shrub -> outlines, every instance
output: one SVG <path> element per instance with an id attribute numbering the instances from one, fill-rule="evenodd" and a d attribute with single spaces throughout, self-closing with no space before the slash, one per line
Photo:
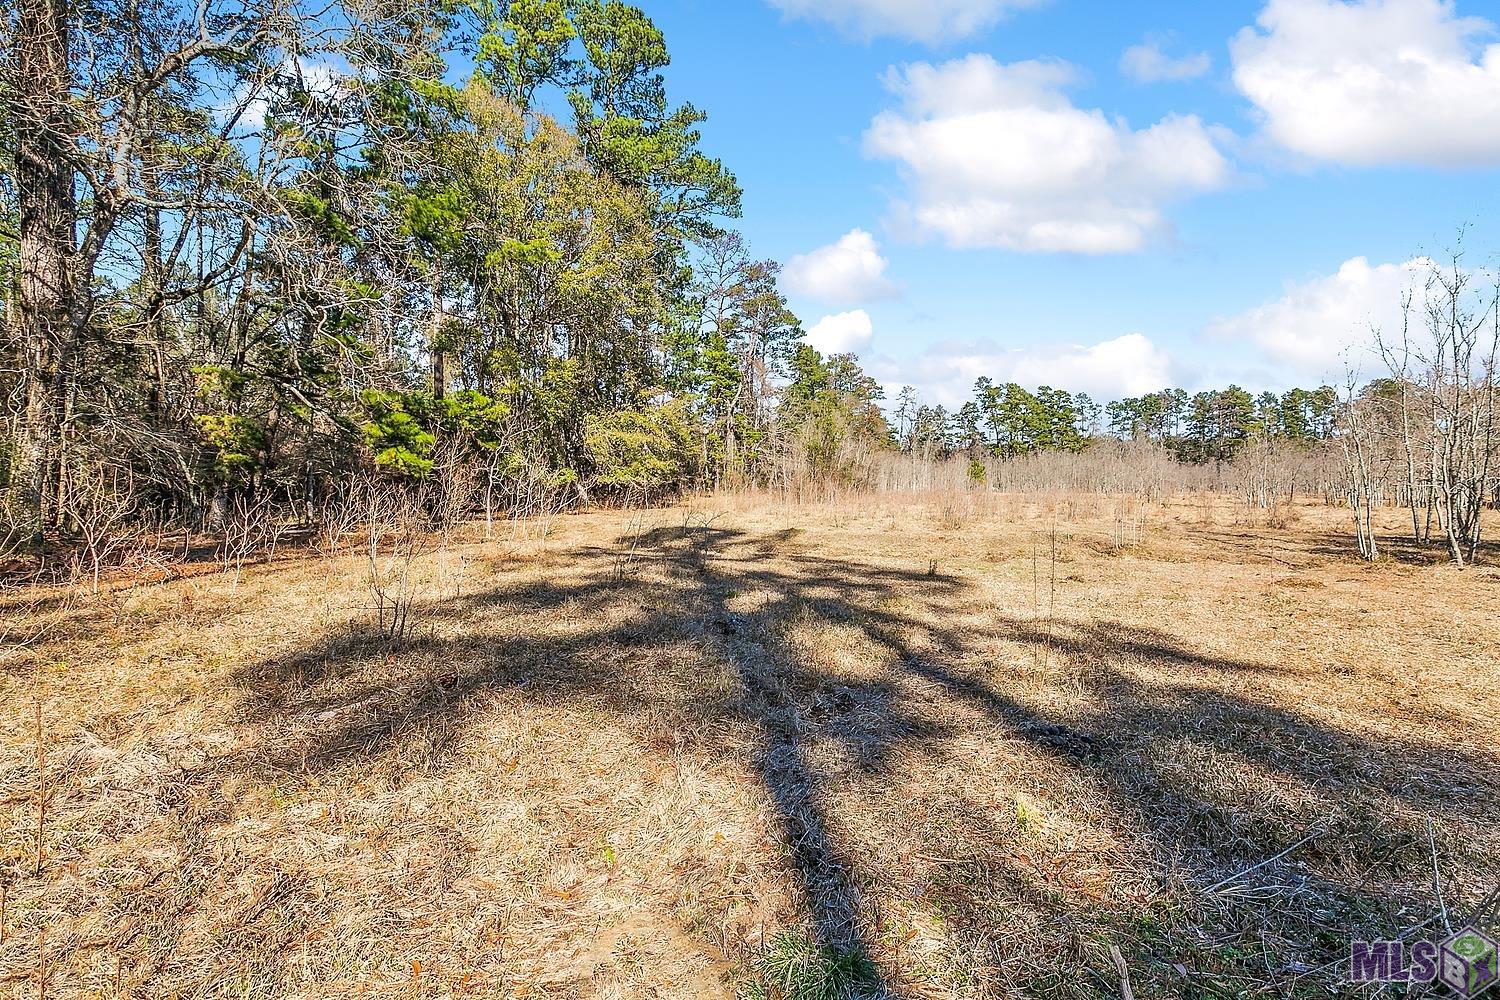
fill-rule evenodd
<path id="1" fill-rule="evenodd" d="M 665 403 L 634 410 L 623 410 L 590 418 L 583 441 L 595 466 L 595 481 L 606 488 L 647 493 L 658 493 L 681 487 L 692 472 L 695 455 L 695 438 L 693 418 L 683 400 L 672 400 Z"/>
<path id="2" fill-rule="evenodd" d="M 419 479 L 427 478 L 434 469 L 434 450 L 440 437 L 460 441 L 463 451 L 490 452 L 500 447 L 510 409 L 504 402 L 473 391 L 455 392 L 439 400 L 429 392 L 403 392 L 367 390 L 359 398 L 367 419 L 359 426 L 379 468 Z"/>

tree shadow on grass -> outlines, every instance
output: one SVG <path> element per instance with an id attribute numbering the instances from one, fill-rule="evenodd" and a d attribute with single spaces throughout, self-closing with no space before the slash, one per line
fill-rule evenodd
<path id="1" fill-rule="evenodd" d="M 1452 554 L 1446 536 L 1434 527 L 1430 541 L 1426 545 L 1416 542 L 1409 531 L 1392 533 L 1376 532 L 1376 540 L 1378 557 L 1405 565 L 1423 567 L 1448 565 L 1452 563 Z M 1346 534 L 1334 532 L 1319 534 L 1311 538 L 1308 551 L 1318 556 L 1343 560 L 1358 560 L 1359 556 L 1352 530 Z M 1485 539 L 1480 543 L 1474 565 L 1493 566 L 1500 564 L 1500 541 Z"/>
<path id="2" fill-rule="evenodd" d="M 1493 760 L 1412 740 L 1369 741 L 1284 707 L 1228 692 L 1225 679 L 1271 677 L 1280 669 L 1254 660 L 1203 655 L 1177 637 L 1129 623 L 1044 622 L 993 611 L 982 626 L 947 621 L 974 594 L 963 579 L 818 556 L 789 548 L 793 535 L 768 536 L 715 527 L 683 527 L 627 535 L 618 549 L 584 548 L 572 553 L 573 577 L 512 585 L 432 604 L 417 615 L 454 638 L 429 635 L 394 649 L 346 636 L 247 668 L 238 675 L 244 714 L 267 734 L 236 763 L 248 771 L 315 773 L 395 757 L 411 768 L 445 767 L 462 758 L 462 737 L 493 693 L 511 691 L 544 703 L 580 703 L 639 724 L 642 737 L 721 759 L 751 759 L 778 818 L 785 851 L 818 945 L 846 956 L 883 955 L 879 910 L 867 897 L 884 874 L 853 820 L 834 811 L 828 760 L 840 760 L 875 790 L 906 762 L 950 759 L 978 716 L 996 736 L 980 754 L 986 767 L 1029 767 L 1085 788 L 1106 822 L 1154 859 L 1144 877 L 1164 890 L 1209 886 L 1292 845 L 1311 823 L 1321 824 L 1321 836 L 1297 855 L 1320 900 L 1336 899 L 1346 920 L 1403 902 L 1391 888 L 1419 859 L 1416 820 L 1432 815 L 1477 831 L 1499 822 Z M 926 865 L 924 879 L 967 945 L 999 969 L 1007 960 L 1003 912 L 1025 904 L 1044 914 L 1079 913 L 1079 904 L 1005 850 L 1016 835 L 992 814 L 954 805 L 949 822 L 907 853 L 942 857 Z M 886 665 L 855 677 L 837 670 L 791 637 L 787 625 L 807 617 L 861 633 Z M 1067 667 L 1077 697 L 1063 707 L 1039 701 L 988 656 L 998 642 Z M 1296 791 L 1298 807 L 1267 801 L 1252 787 L 1226 791 L 1214 769 L 1239 766 Z M 1047 975 L 1019 988 L 1043 993 L 1068 983 L 1063 964 L 1088 961 L 1082 950 L 1063 948 Z M 905 971 L 889 963 L 850 985 L 873 995 L 902 988 Z M 950 789 L 922 789 L 912 811 L 946 806 Z M 490 627 L 498 609 L 521 621 L 518 631 Z"/>

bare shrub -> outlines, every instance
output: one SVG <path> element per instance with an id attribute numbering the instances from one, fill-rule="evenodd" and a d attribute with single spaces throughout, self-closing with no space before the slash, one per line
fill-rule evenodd
<path id="1" fill-rule="evenodd" d="M 233 574 L 234 586 L 238 586 L 245 563 L 254 559 L 274 560 L 276 552 L 293 523 L 290 512 L 281 508 L 269 493 L 256 498 L 240 495 L 235 497 L 223 522 L 221 540 L 216 554 L 223 573 Z"/>
<path id="2" fill-rule="evenodd" d="M 1264 523 L 1266 527 L 1277 530 L 1286 530 L 1300 521 L 1300 514 L 1298 508 L 1290 501 L 1283 498 L 1272 499 L 1265 509 L 1264 514 Z"/>
<path id="3" fill-rule="evenodd" d="M 426 493 L 430 497 L 431 519 L 435 528 L 447 538 L 454 527 L 468 519 L 493 492 L 492 479 L 488 465 L 475 458 L 459 439 L 447 439 L 439 445 L 434 454 L 432 475 Z M 486 502 L 486 519 L 488 525 L 491 515 L 489 506 Z"/>
<path id="4" fill-rule="evenodd" d="M 1402 321 L 1398 334 L 1375 329 L 1375 342 L 1391 377 L 1367 389 L 1363 396 L 1382 407 L 1367 406 L 1359 418 L 1378 423 L 1381 438 L 1399 450 L 1403 475 L 1387 477 L 1411 514 L 1413 541 L 1422 546 L 1431 541 L 1435 521 L 1454 562 L 1465 567 L 1480 555 L 1483 507 L 1500 499 L 1500 478 L 1494 474 L 1500 460 L 1496 423 L 1497 361 L 1500 357 L 1500 281 L 1481 292 L 1476 286 L 1481 273 L 1465 268 L 1461 232 L 1459 243 L 1442 261 L 1425 262 L 1425 282 L 1419 296 L 1410 292 L 1402 298 Z"/>
<path id="5" fill-rule="evenodd" d="M 636 512 L 632 518 L 626 534 L 616 546 L 611 573 L 611 577 L 618 582 L 627 578 L 638 556 L 642 539 L 647 532 L 644 510 Z M 681 537 L 686 541 L 690 535 L 687 516 L 685 513 Z"/>
<path id="6" fill-rule="evenodd" d="M 1140 545 L 1143 541 L 1146 516 L 1143 507 L 1133 500 L 1127 500 L 1115 506 L 1112 540 L 1113 551 L 1120 552 Z"/>
<path id="7" fill-rule="evenodd" d="M 79 544 L 72 556 L 74 577 L 88 577 L 94 595 L 99 593 L 101 575 L 104 569 L 117 563 L 125 553 L 142 544 L 144 535 L 137 513 L 132 491 L 118 471 L 108 467 L 89 468 L 75 477 L 61 500 L 62 512 L 77 535 Z"/>
<path id="8" fill-rule="evenodd" d="M 539 538 L 546 538 L 550 531 L 553 519 L 568 509 L 572 498 L 580 493 L 576 479 L 570 474 L 562 473 L 525 460 L 511 471 L 507 501 L 513 537 L 525 537 L 531 528 L 535 528 Z"/>
<path id="9" fill-rule="evenodd" d="M 1438 515 L 1455 562 L 1461 566 L 1475 559 L 1482 535 L 1482 510 L 1489 490 L 1496 442 L 1496 366 L 1500 345 L 1500 288 L 1476 303 L 1468 292 L 1473 276 L 1461 266 L 1462 252 L 1453 254 L 1450 265 L 1432 266 L 1428 276 L 1427 325 L 1432 348 L 1428 363 L 1428 389 L 1432 400 L 1435 460 L 1433 469 Z"/>
<path id="10" fill-rule="evenodd" d="M 325 555 L 332 556 L 341 551 L 345 542 L 354 537 L 365 523 L 367 513 L 363 505 L 362 480 L 355 480 L 352 485 L 345 485 L 327 499 L 314 513 L 317 546 Z"/>
<path id="11" fill-rule="evenodd" d="M 1306 442 L 1258 436 L 1245 444 L 1226 468 L 1226 473 L 1240 495 L 1249 524 L 1275 529 L 1284 529 L 1296 520 L 1296 501 L 1299 496 L 1328 494 L 1331 489 L 1330 482 L 1342 482 L 1342 473 L 1332 465 L 1332 450 L 1327 442 Z"/>
<path id="12" fill-rule="evenodd" d="M 367 480 L 357 486 L 355 501 L 363 507 L 366 535 L 366 582 L 372 602 L 370 607 L 379 634 L 387 641 L 398 642 L 410 638 L 415 624 L 412 612 L 418 593 L 418 582 L 415 576 L 416 562 L 427 551 L 431 525 L 426 513 L 425 490 L 399 483 Z"/>
<path id="13" fill-rule="evenodd" d="M 944 497 L 935 517 L 936 524 L 943 531 L 957 531 L 966 527 L 972 521 L 972 506 L 965 502 L 966 498 L 949 494 Z"/>
<path id="14" fill-rule="evenodd" d="M 913 454 L 881 453 L 870 457 L 865 464 L 869 474 L 859 487 L 881 493 L 938 493 L 955 496 L 976 491 L 1024 494 L 1134 494 L 1149 501 L 1166 495 L 1220 488 L 1219 478 L 1213 467 L 1188 465 L 1178 461 L 1169 448 L 1151 441 L 1118 441 L 1111 439 L 1096 441 L 1081 452 L 1043 452 L 1010 458 L 953 456 L 945 459 Z"/>

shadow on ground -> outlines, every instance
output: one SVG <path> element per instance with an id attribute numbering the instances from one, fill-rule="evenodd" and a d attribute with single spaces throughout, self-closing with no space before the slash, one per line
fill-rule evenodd
<path id="1" fill-rule="evenodd" d="M 502 587 L 423 608 L 419 621 L 463 625 L 461 639 L 417 638 L 394 652 L 360 637 L 343 637 L 247 668 L 239 676 L 246 719 L 262 725 L 267 738 L 238 761 L 248 771 L 311 773 L 415 756 L 400 752 L 404 740 L 424 740 L 420 767 L 451 767 L 486 695 L 506 690 L 548 702 L 575 699 L 639 724 L 641 737 L 720 759 L 751 760 L 779 820 L 786 862 L 799 885 L 811 934 L 829 952 L 861 957 L 858 988 L 871 995 L 897 994 L 917 987 L 886 935 L 882 885 L 906 886 L 943 919 L 992 990 L 1047 995 L 1119 994 L 1104 943 L 1120 942 L 1148 995 L 1211 995 L 1236 983 L 1327 989 L 1339 970 L 1309 970 L 1357 931 L 1381 931 L 1420 904 L 1408 891 L 1428 861 L 1427 819 L 1439 818 L 1448 830 L 1481 831 L 1500 821 L 1494 761 L 1414 740 L 1367 741 L 1295 711 L 1232 692 L 1282 669 L 1256 660 L 1205 656 L 1177 637 L 1127 623 L 1049 621 L 990 608 L 977 623 L 971 586 L 960 578 L 822 557 L 799 550 L 793 533 L 758 535 L 713 527 L 658 530 L 567 554 L 572 578 Z M 1022 804 L 980 809 L 959 787 L 913 786 L 902 777 L 963 756 L 971 767 L 1012 771 L 1017 782 L 1077 795 L 1082 813 L 1121 846 L 1102 864 L 1128 874 L 1133 887 L 1108 895 L 1075 882 L 1066 846 L 1024 839 Z M 855 630 L 878 655 L 878 668 L 851 677 L 793 639 L 787 623 L 812 620 Z M 520 620 L 574 622 L 572 631 L 528 635 L 491 629 L 497 608 Z M 890 799 L 871 815 L 840 815 L 833 786 Z M 663 652 L 681 647 L 707 655 L 706 669 L 664 669 Z M 1235 876 L 1294 846 L 1296 850 L 1242 879 Z"/>

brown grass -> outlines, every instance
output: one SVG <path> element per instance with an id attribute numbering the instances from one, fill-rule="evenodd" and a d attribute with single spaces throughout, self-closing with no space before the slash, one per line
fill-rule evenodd
<path id="1" fill-rule="evenodd" d="M 1337 991 L 1348 938 L 1394 935 L 1435 915 L 1430 822 L 1448 907 L 1459 910 L 1500 878 L 1500 784 L 1496 768 L 1500 572 L 1455 570 L 1407 551 L 1368 567 L 1352 559 L 1341 512 L 1306 505 L 1269 528 L 1230 500 L 959 496 L 867 499 L 832 510 L 699 501 L 693 509 L 563 517 L 546 539 L 450 542 L 421 557 L 413 638 L 393 646 L 374 636 L 361 557 L 292 554 L 232 577 L 197 571 L 154 584 L 116 580 L 99 599 L 11 593 L 4 614 L 63 617 L 36 645 L 6 655 L 0 749 L 4 901 L 0 994 L 36 997 L 44 957 L 47 997 L 776 996 L 778 981 L 912 997 L 1119 996 L 1118 946 L 1138 997 Z M 39 750 L 45 755 L 45 822 L 37 874 Z"/>

